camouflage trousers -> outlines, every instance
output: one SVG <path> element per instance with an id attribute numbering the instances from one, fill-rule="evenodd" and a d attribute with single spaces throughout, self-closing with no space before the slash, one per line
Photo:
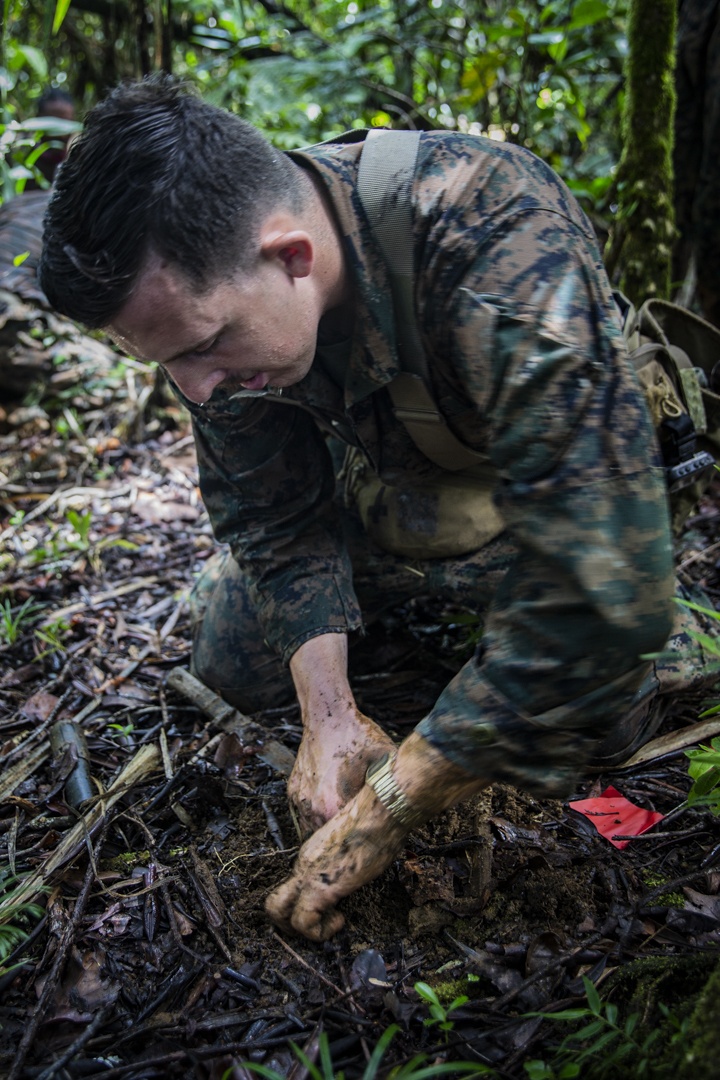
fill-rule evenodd
<path id="1" fill-rule="evenodd" d="M 575 779 L 591 762 L 601 768 L 627 759 L 625 729 L 631 728 L 652 736 L 670 700 L 706 689 L 720 679 L 717 663 L 704 656 L 692 633 L 713 631 L 702 615 L 678 604 L 674 631 L 661 657 L 655 660 L 622 716 L 603 716 L 602 730 L 585 730 L 581 733 L 541 737 L 531 724 L 511 725 L 498 737 L 496 750 L 482 755 L 492 774 L 488 779 L 513 783 L 540 797 L 560 797 L 572 790 Z M 197 581 L 191 599 L 195 630 L 192 667 L 196 675 L 242 711 L 253 712 L 290 703 L 295 696 L 289 670 L 265 642 L 249 595 L 248 582 L 227 549 L 214 555 Z M 379 550 L 368 541 L 359 523 L 348 513 L 345 534 L 353 565 L 355 590 L 367 624 L 382 612 L 414 598 L 439 598 L 464 605 L 482 616 L 516 553 L 505 534 L 466 557 L 411 562 Z M 422 732 L 441 749 L 453 732 Z M 678 583 L 676 590 L 679 599 L 703 600 Z"/>
<path id="2" fill-rule="evenodd" d="M 190 596 L 194 636 L 192 664 L 195 675 L 242 711 L 251 712 L 288 703 L 295 696 L 289 669 L 265 643 L 249 593 L 247 581 L 227 549 L 215 554 L 198 578 Z M 472 555 L 454 559 L 409 560 L 384 552 L 369 542 L 359 522 L 348 512 L 345 524 L 345 537 L 353 567 L 353 583 L 366 626 L 382 613 L 414 598 L 437 597 L 468 606 L 482 615 L 513 557 L 513 547 L 500 537 Z"/>

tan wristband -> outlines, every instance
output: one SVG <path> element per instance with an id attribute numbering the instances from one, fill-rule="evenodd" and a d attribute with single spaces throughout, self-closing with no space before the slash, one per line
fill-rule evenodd
<path id="1" fill-rule="evenodd" d="M 397 822 L 407 828 L 411 828 L 421 823 L 427 817 L 411 804 L 399 787 L 392 770 L 396 759 L 396 754 L 387 753 L 379 760 L 368 767 L 366 774 L 366 783 L 374 792 L 377 798 Z"/>

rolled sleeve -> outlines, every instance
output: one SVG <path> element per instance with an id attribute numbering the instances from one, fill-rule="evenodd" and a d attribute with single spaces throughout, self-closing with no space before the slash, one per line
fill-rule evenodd
<path id="1" fill-rule="evenodd" d="M 598 735 L 611 715 L 631 699 L 642 679 L 645 668 L 639 667 L 578 697 L 533 716 L 522 712 L 482 674 L 482 663 L 472 661 L 465 665 L 441 695 L 432 711 L 417 727 L 416 731 L 455 764 L 472 775 L 490 782 L 504 782 L 521 788 L 540 798 L 566 798 L 573 792 L 579 774 L 601 739 Z"/>

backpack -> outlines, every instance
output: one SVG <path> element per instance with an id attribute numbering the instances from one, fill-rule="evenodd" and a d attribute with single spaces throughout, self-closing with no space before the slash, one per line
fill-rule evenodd
<path id="1" fill-rule="evenodd" d="M 420 132 L 375 130 L 367 134 L 358 172 L 358 193 L 389 271 L 397 333 L 397 348 L 402 371 L 387 387 L 395 413 L 422 454 L 446 471 L 447 476 L 418 490 L 393 488 L 374 474 L 358 451 L 349 451 L 344 470 L 347 499 L 355 504 L 371 539 L 390 552 L 415 558 L 448 557 L 476 550 L 502 532 L 503 523 L 493 503 L 494 473 L 486 458 L 463 444 L 448 427 L 431 393 L 426 358 L 415 319 L 411 196 Z M 663 459 L 673 528 L 677 532 L 713 476 L 715 459 L 720 449 L 720 394 L 712 386 L 713 369 L 720 375 L 720 331 L 680 306 L 659 300 L 647 300 L 638 311 L 620 294 L 615 294 L 631 361 L 644 392 Z M 431 500 L 433 507 L 433 531 L 422 535 L 422 505 Z M 420 512 L 413 513 L 413 503 L 420 505 Z"/>

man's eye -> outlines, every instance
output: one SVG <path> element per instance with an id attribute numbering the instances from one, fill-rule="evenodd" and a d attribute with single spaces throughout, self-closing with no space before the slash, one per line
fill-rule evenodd
<path id="1" fill-rule="evenodd" d="M 210 341 L 194 349 L 192 355 L 201 355 L 210 352 L 216 346 L 219 339 L 219 335 Z"/>

